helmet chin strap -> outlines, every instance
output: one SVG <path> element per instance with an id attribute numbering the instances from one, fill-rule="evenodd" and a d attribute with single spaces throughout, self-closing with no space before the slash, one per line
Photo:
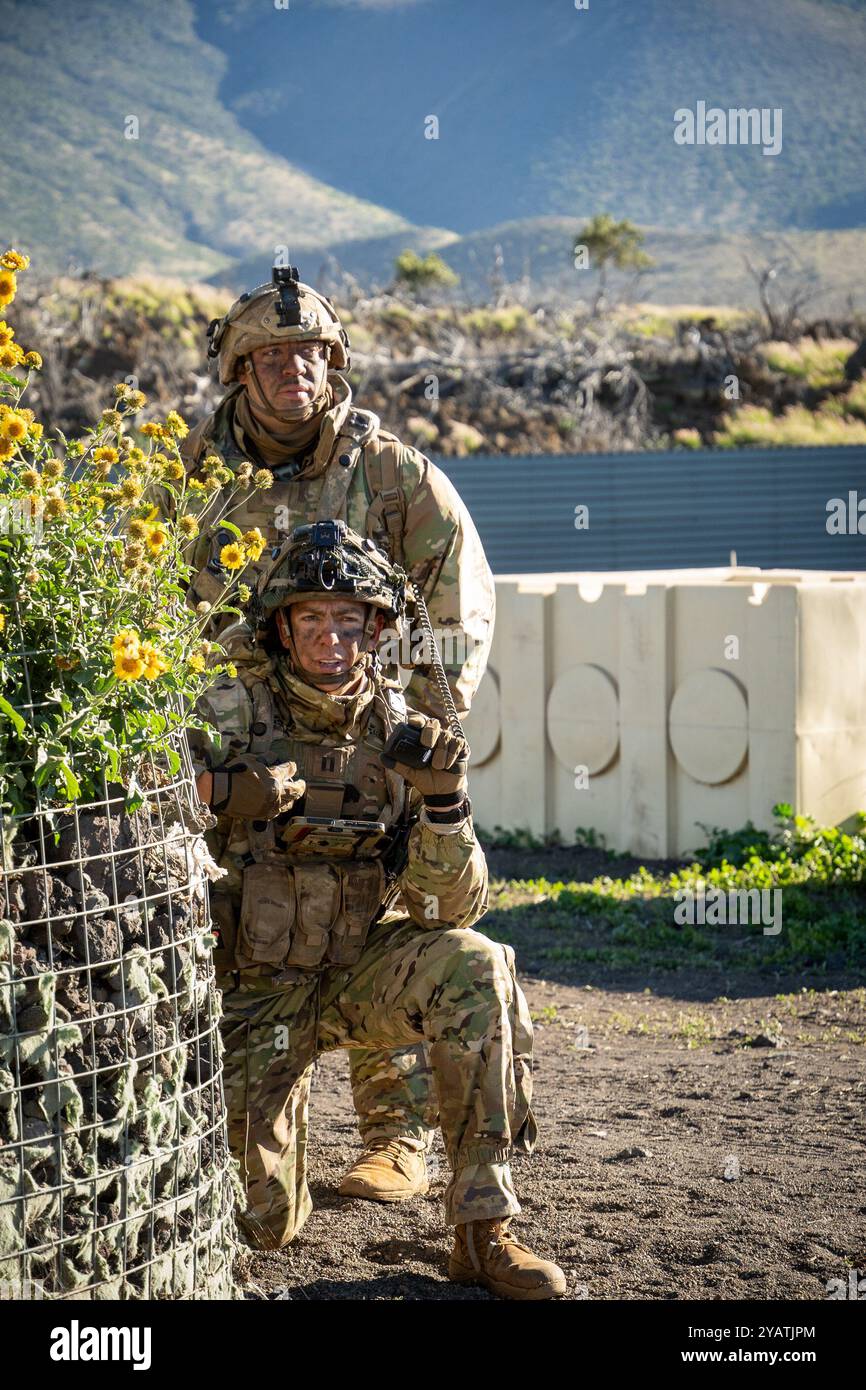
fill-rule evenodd
<path id="1" fill-rule="evenodd" d="M 319 394 L 311 401 L 308 414 L 302 418 L 296 416 L 290 417 L 281 412 L 267 397 L 257 373 L 251 352 L 245 359 L 246 363 L 245 375 L 253 381 L 256 389 L 255 394 L 251 393 L 254 402 L 269 413 L 272 417 L 289 426 L 303 423 L 320 411 L 325 401 L 327 392 L 327 369 Z M 330 356 L 330 348 L 328 345 L 326 357 L 326 363 Z"/>

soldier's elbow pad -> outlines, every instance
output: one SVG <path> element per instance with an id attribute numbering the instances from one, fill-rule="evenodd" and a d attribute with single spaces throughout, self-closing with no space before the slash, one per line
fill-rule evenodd
<path id="1" fill-rule="evenodd" d="M 213 771 L 213 792 L 210 806 L 214 812 L 236 818 L 270 820 L 287 808 L 283 785 L 273 769 L 254 758 L 245 756 Z"/>

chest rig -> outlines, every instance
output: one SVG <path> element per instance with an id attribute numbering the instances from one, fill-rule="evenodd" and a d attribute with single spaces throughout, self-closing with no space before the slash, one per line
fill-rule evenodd
<path id="1" fill-rule="evenodd" d="M 271 821 L 235 821 L 227 844 L 242 872 L 243 885 L 235 953 L 235 969 L 262 965 L 290 971 L 354 964 L 360 956 L 370 928 L 397 894 L 396 884 L 411 824 L 406 783 L 382 764 L 379 756 L 390 728 L 406 714 L 401 690 L 378 682 L 360 735 L 342 741 L 338 732 L 320 734 L 295 725 L 278 692 L 261 679 L 247 685 L 253 706 L 249 752 L 269 762 L 294 761 L 307 786 L 304 797 L 287 813 Z"/>
<path id="2" fill-rule="evenodd" d="M 275 481 L 265 494 L 253 491 L 233 507 L 232 520 L 243 530 L 259 527 L 269 547 L 280 542 L 297 525 L 320 520 L 347 519 L 347 500 L 359 462 L 364 468 L 364 489 L 368 497 L 365 533 L 384 547 L 394 562 L 402 564 L 406 503 L 400 482 L 399 453 L 395 439 L 381 430 L 377 414 L 351 405 L 334 436 L 324 470 L 311 478 L 293 478 L 294 464 L 271 469 Z M 232 426 L 237 387 L 229 392 L 213 415 L 196 427 L 184 442 L 183 455 L 191 477 L 200 457 L 215 450 L 233 471 L 249 456 L 239 448 Z M 218 560 L 222 547 L 235 539 L 231 533 L 218 526 L 205 530 L 192 556 L 196 572 L 190 586 L 190 600 L 214 602 L 224 591 L 227 577 Z M 265 561 L 253 562 L 244 573 L 244 581 L 253 587 Z M 216 627 L 211 635 L 220 636 Z"/>

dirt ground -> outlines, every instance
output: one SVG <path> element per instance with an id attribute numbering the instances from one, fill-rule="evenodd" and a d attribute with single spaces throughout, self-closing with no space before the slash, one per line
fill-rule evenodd
<path id="1" fill-rule="evenodd" d="M 513 1165 L 524 1214 L 515 1220 L 515 1232 L 563 1265 L 572 1300 L 825 1299 L 827 1279 L 846 1278 L 849 1266 L 866 1273 L 866 1188 L 863 1183 L 866 1083 L 866 997 L 862 988 L 803 991 L 803 981 L 780 982 L 762 996 L 748 980 L 720 1001 L 713 981 L 677 980 L 675 993 L 657 978 L 650 993 L 630 982 L 586 985 L 524 975 L 523 982 L 536 1022 L 536 1110 L 541 1130 L 539 1150 Z M 249 1297 L 301 1300 L 487 1300 L 486 1291 L 449 1284 L 446 1273 L 449 1239 L 440 1214 L 446 1166 L 438 1137 L 432 1157 L 438 1171 L 428 1196 L 397 1207 L 340 1198 L 334 1188 L 358 1149 L 345 1055 L 332 1053 L 319 1063 L 312 1099 L 311 1186 L 316 1209 L 300 1237 L 286 1251 L 251 1257 Z"/>

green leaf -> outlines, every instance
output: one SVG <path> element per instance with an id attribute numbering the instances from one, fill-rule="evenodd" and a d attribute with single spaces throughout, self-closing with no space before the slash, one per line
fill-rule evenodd
<path id="1" fill-rule="evenodd" d="M 219 523 L 219 529 L 224 529 L 235 535 L 240 541 L 243 537 L 243 532 L 239 529 L 237 525 L 223 518 Z"/>
<path id="2" fill-rule="evenodd" d="M 179 755 L 176 750 L 170 748 L 166 750 L 166 757 L 170 774 L 173 776 L 179 772 L 181 765 L 181 760 Z"/>
<path id="3" fill-rule="evenodd" d="M 0 380 L 1 380 L 18 388 L 23 390 L 26 386 L 26 382 L 21 380 L 13 375 L 4 371 L 0 371 Z"/>
<path id="4" fill-rule="evenodd" d="M 0 696 L 0 709 L 11 721 L 19 736 L 24 735 L 26 728 L 26 723 L 22 716 L 18 713 L 4 697 Z"/>
<path id="5" fill-rule="evenodd" d="M 81 787 L 79 782 L 72 770 L 65 761 L 61 761 L 58 766 L 58 770 L 63 780 L 66 791 L 71 802 L 75 800 L 81 795 Z"/>

